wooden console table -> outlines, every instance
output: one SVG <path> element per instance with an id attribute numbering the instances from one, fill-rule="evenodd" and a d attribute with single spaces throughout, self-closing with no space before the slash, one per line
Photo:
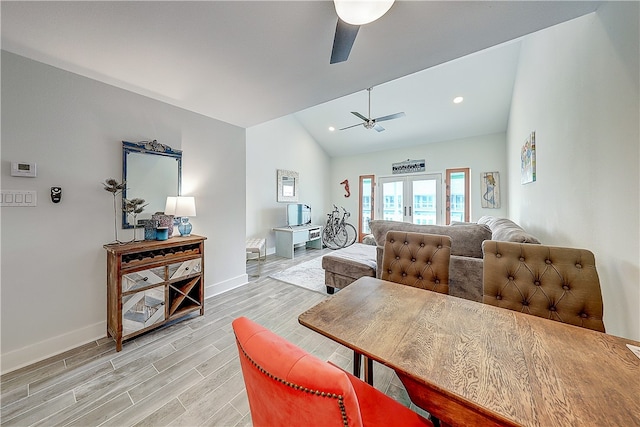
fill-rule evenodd
<path id="1" fill-rule="evenodd" d="M 190 313 L 199 311 L 200 316 L 204 314 L 204 237 L 192 235 L 188 237 L 173 237 L 164 241 L 143 241 L 124 244 L 115 244 L 103 245 L 107 252 L 107 333 L 116 340 L 116 351 L 122 350 L 122 341 L 156 328 Z"/>
<path id="2" fill-rule="evenodd" d="M 298 226 L 274 228 L 276 240 L 276 255 L 279 256 L 289 258 L 294 258 L 294 249 L 295 245 L 305 243 L 308 248 L 322 249 L 322 226 L 316 225 L 307 225 L 305 226 Z"/>

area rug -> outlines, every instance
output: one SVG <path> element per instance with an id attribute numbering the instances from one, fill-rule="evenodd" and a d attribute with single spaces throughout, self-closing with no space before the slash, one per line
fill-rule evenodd
<path id="1" fill-rule="evenodd" d="M 324 277 L 324 270 L 321 265 L 322 257 L 318 257 L 300 264 L 299 264 L 277 273 L 272 274 L 268 277 L 287 283 L 298 286 L 327 295 Z"/>

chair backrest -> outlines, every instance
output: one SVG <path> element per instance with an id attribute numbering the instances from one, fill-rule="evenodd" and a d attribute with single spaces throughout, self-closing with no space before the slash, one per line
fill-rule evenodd
<path id="1" fill-rule="evenodd" d="M 489 304 L 603 332 L 605 331 L 603 320 L 603 301 L 593 253 L 584 249 L 569 248 L 532 244 L 495 241 L 483 241 L 483 302 Z"/>
<path id="2" fill-rule="evenodd" d="M 335 425 L 362 426 L 362 420 L 356 394 L 350 381 L 345 372 L 315 357 L 270 331 L 246 318 L 242 317 L 233 321 L 232 325 L 235 333 L 241 365 L 250 407 L 253 426 L 322 426 Z"/>
<path id="3" fill-rule="evenodd" d="M 449 288 L 449 267 L 451 248 L 451 237 L 444 235 L 436 235 L 421 233 L 397 231 L 388 231 L 386 235 L 382 260 L 381 279 L 441 293 L 448 294 Z"/>

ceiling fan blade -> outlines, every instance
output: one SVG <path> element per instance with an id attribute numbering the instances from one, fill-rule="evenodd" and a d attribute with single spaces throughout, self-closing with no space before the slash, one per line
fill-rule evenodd
<path id="1" fill-rule="evenodd" d="M 365 124 L 363 123 L 359 123 L 354 125 L 348 126 L 340 129 L 338 129 L 342 131 L 343 130 L 349 129 L 357 126 L 362 126 Z"/>
<path id="2" fill-rule="evenodd" d="M 377 132 L 381 132 L 385 130 L 385 128 L 378 124 L 376 124 L 375 123 L 374 128 Z"/>
<path id="3" fill-rule="evenodd" d="M 361 114 L 357 112 L 350 112 L 353 114 L 364 121 L 367 122 L 369 121 L 369 119 Z"/>
<path id="4" fill-rule="evenodd" d="M 333 47 L 330 62 L 332 64 L 346 61 L 348 58 L 358 32 L 359 26 L 346 23 L 338 18 L 334 39 Z"/>
<path id="5" fill-rule="evenodd" d="M 381 117 L 375 119 L 376 122 L 390 120 L 403 117 L 406 115 L 404 112 L 400 112 L 398 113 L 397 113 Z"/>

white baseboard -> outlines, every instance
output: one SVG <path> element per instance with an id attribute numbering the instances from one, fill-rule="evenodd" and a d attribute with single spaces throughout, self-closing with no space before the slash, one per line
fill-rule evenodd
<path id="1" fill-rule="evenodd" d="M 0 355 L 0 373 L 4 374 L 23 367 L 32 364 L 93 341 L 106 337 L 106 320 L 64 334 L 35 343 Z M 234 278 L 210 285 L 205 287 L 205 299 L 212 296 L 220 294 L 248 283 L 248 274 L 243 274 Z"/>
<path id="2" fill-rule="evenodd" d="M 210 285 L 205 285 L 205 299 L 225 292 L 236 288 L 248 283 L 248 274 L 243 274 L 236 277 L 220 282 Z"/>
<path id="3" fill-rule="evenodd" d="M 5 353 L 0 356 L 0 372 L 3 374 L 43 360 L 90 342 L 106 337 L 106 320 L 54 337 Z"/>

